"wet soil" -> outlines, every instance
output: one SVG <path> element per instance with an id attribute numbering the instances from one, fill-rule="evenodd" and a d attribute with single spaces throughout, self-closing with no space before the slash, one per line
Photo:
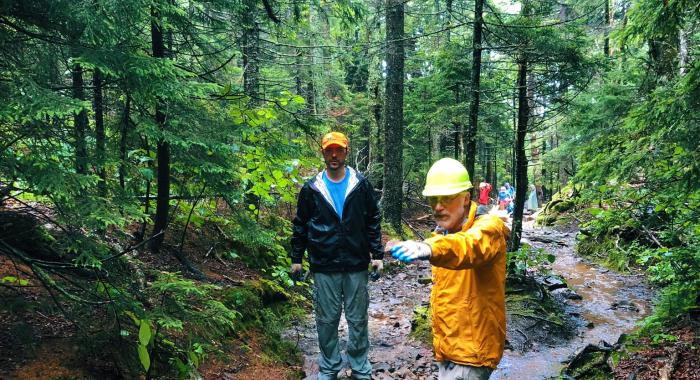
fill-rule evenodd
<path id="1" fill-rule="evenodd" d="M 559 232 L 550 228 L 540 229 L 529 227 L 524 232 L 524 240 L 537 248 L 542 248 L 556 256 L 550 273 L 562 276 L 570 287 L 553 291 L 553 297 L 561 306 L 569 322 L 566 326 L 573 331 L 549 332 L 540 324 L 530 322 L 528 330 L 520 323 L 512 323 L 513 317 L 509 311 L 508 342 L 523 342 L 523 335 L 527 336 L 528 344 L 509 344 L 499 365 L 490 379 L 542 379 L 558 376 L 566 361 L 589 343 L 597 344 L 602 340 L 614 344 L 621 334 L 632 331 L 635 323 L 651 311 L 650 301 L 653 293 L 644 283 L 641 274 L 621 275 L 588 262 L 573 253 L 575 232 Z M 437 367 L 433 360 L 432 347 L 409 336 L 414 307 L 428 304 L 431 284 L 421 285 L 418 279 L 431 277 L 428 262 L 406 267 L 400 266 L 369 286 L 371 299 L 369 313 L 370 358 L 374 379 L 437 379 Z M 309 316 L 288 332 L 288 338 L 296 342 L 304 354 L 303 372 L 306 379 L 316 379 L 318 371 L 317 359 L 318 351 L 313 317 Z M 341 353 L 345 348 L 347 329 L 345 321 L 341 318 L 340 335 Z M 340 377 L 350 377 L 350 371 L 346 361 Z"/>

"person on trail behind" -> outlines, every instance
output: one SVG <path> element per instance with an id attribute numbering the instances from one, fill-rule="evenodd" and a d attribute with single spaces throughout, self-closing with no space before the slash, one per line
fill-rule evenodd
<path id="1" fill-rule="evenodd" d="M 492 189 L 492 185 L 487 182 L 481 182 L 479 185 L 479 204 L 482 205 L 488 205 L 489 201 L 489 195 Z"/>
<path id="2" fill-rule="evenodd" d="M 499 190 L 498 196 L 499 204 L 499 210 L 504 210 L 508 207 L 507 206 L 510 201 L 510 195 L 506 188 L 503 185 Z"/>
<path id="3" fill-rule="evenodd" d="M 530 185 L 531 191 L 529 197 L 526 204 L 526 209 L 533 211 L 533 212 L 537 210 L 538 206 L 537 190 L 535 185 Z"/>
<path id="4" fill-rule="evenodd" d="M 353 168 L 345 165 L 348 149 L 348 139 L 343 133 L 331 132 L 322 137 L 321 152 L 327 167 L 305 183 L 299 193 L 296 215 L 293 221 L 291 268 L 293 274 L 301 273 L 304 252 L 308 252 L 308 258 L 314 282 L 314 305 L 319 347 L 319 379 L 335 379 L 342 368 L 342 361 L 338 346 L 338 328 L 342 309 L 344 309 L 349 331 L 347 350 L 347 355 L 354 379 L 370 379 L 372 368 L 368 358 L 369 345 L 368 334 L 368 268 L 370 264 L 379 273 L 383 268 L 383 253 L 381 240 L 380 211 L 374 189 L 370 182 Z"/>
<path id="5" fill-rule="evenodd" d="M 470 200 L 472 185 L 467 171 L 461 163 L 450 158 L 443 158 L 433 164 L 428 172 L 423 195 L 427 197 L 438 226 L 431 237 L 421 242 L 417 241 L 388 242 L 386 248 L 398 260 L 408 263 L 418 260 L 428 260 L 432 264 L 433 280 L 431 299 L 433 341 L 435 356 L 439 370 L 439 379 L 488 379 L 491 373 L 497 366 L 503 355 L 506 328 L 505 309 L 506 243 L 510 231 L 499 217 L 489 214 L 482 214 L 483 208 Z"/>
<path id="6" fill-rule="evenodd" d="M 504 184 L 504 188 L 505 186 L 507 193 L 508 191 L 509 198 L 514 199 L 515 197 L 515 188 L 508 183 L 507 182 Z"/>

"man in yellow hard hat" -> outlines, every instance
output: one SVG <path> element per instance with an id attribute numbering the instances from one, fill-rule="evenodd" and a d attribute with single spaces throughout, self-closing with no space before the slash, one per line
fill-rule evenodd
<path id="1" fill-rule="evenodd" d="M 443 158 L 433 164 L 428 173 L 423 194 L 428 200 L 438 225 L 432 237 L 421 242 L 416 241 L 390 242 L 387 247 L 395 258 L 408 263 L 418 260 L 429 260 L 432 265 L 433 283 L 431 298 L 433 340 L 435 355 L 439 369 L 439 379 L 487 379 L 502 357 L 505 339 L 505 300 L 506 242 L 509 230 L 498 217 L 477 212 L 477 204 L 471 201 L 472 185 L 467 171 L 461 163 L 451 158 Z"/>

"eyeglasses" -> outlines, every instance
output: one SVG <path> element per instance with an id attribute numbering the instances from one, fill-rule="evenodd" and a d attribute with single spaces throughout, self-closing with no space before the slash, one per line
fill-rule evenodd
<path id="1" fill-rule="evenodd" d="M 435 207 L 438 203 L 443 204 L 441 205 L 446 206 L 463 194 L 459 193 L 457 194 L 450 195 L 444 196 L 431 196 L 427 197 L 428 202 L 431 207 Z"/>

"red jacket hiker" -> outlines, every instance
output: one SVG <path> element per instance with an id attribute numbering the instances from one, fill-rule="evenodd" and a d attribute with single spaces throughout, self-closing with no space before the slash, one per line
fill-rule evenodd
<path id="1" fill-rule="evenodd" d="M 489 183 L 485 182 L 481 182 L 479 186 L 480 190 L 479 197 L 479 204 L 484 205 L 488 205 L 489 199 L 489 195 L 492 189 L 492 187 Z"/>

